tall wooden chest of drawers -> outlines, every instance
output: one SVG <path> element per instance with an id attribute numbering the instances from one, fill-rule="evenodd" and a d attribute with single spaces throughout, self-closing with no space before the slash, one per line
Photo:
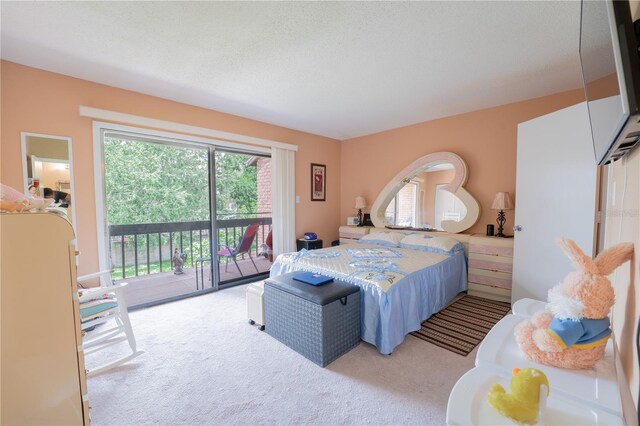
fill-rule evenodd
<path id="1" fill-rule="evenodd" d="M 89 425 L 89 411 L 76 279 L 76 258 L 73 229 L 68 221 L 52 213 L 17 213 L 13 214 L 0 214 L 0 245 L 2 253 L 0 275 L 2 284 L 1 301 L 1 354 L 2 358 L 1 375 L 1 424 L 46 424 Z"/>
<path id="2" fill-rule="evenodd" d="M 469 286 L 468 294 L 489 299 L 507 302 L 511 302 L 512 271 L 513 259 L 513 238 L 490 237 L 482 235 L 471 235 L 469 243 L 469 258 L 468 281 Z"/>

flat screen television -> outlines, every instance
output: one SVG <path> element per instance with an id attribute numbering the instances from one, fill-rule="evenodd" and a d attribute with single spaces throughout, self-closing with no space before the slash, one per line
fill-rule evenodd
<path id="1" fill-rule="evenodd" d="M 640 95 L 640 61 L 638 57 L 638 45 L 631 16 L 630 7 L 628 1 L 595 1 L 583 0 L 581 6 L 580 44 L 579 48 L 585 92 L 588 107 L 596 164 L 604 165 L 621 158 L 636 147 L 640 138 L 640 113 L 639 109 Z"/>

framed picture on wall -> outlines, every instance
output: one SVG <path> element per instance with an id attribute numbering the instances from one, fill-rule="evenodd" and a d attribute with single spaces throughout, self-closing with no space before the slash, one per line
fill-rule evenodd
<path id="1" fill-rule="evenodd" d="M 326 166 L 324 165 L 311 163 L 311 201 L 326 201 Z"/>

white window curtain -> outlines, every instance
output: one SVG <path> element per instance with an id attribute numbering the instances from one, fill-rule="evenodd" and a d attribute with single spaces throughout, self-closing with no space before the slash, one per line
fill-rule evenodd
<path id="1" fill-rule="evenodd" d="M 272 224 L 273 254 L 276 256 L 282 253 L 295 251 L 295 151 L 273 147 L 271 156 L 272 168 L 271 174 L 272 178 Z"/>

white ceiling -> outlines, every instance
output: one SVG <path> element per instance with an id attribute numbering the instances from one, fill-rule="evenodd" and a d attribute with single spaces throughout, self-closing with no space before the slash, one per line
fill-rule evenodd
<path id="1" fill-rule="evenodd" d="M 97 82 L 233 114 L 341 140 L 442 117 L 581 87 L 578 48 L 580 3 L 575 1 L 449 2 L 1 2 L 1 57 L 7 60 Z"/>

